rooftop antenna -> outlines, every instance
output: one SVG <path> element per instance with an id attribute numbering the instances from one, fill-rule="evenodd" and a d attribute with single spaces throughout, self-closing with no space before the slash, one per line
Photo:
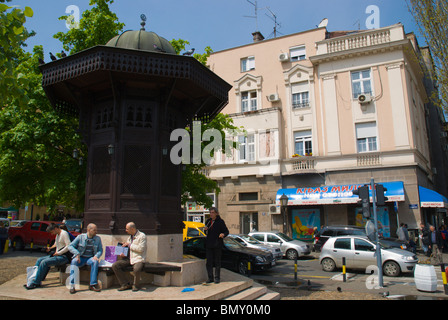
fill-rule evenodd
<path id="1" fill-rule="evenodd" d="M 256 3 L 254 3 L 249 0 L 245 0 L 248 2 L 252 5 L 254 6 L 255 10 L 255 16 L 243 16 L 246 17 L 251 18 L 255 18 L 256 22 L 256 31 L 259 31 L 258 26 L 258 10 L 259 10 L 257 1 L 254 2 Z"/>
<path id="2" fill-rule="evenodd" d="M 267 14 L 265 15 L 268 16 L 272 21 L 273 19 L 274 25 L 273 32 L 270 34 L 268 38 L 270 38 L 273 33 L 275 39 L 277 36 L 277 32 L 281 34 L 281 33 L 277 31 L 277 27 L 281 27 L 281 25 L 277 22 L 277 18 L 276 14 L 275 14 L 271 11 L 269 7 L 266 7 L 266 8 L 270 13 L 272 16 L 272 17 Z"/>

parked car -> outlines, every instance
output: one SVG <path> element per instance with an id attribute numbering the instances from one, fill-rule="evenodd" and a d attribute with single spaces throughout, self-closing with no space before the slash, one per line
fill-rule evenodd
<path id="1" fill-rule="evenodd" d="M 353 226 L 347 225 L 335 225 L 333 226 L 326 226 L 320 231 L 319 236 L 316 237 L 314 247 L 315 251 L 319 252 L 327 240 L 331 237 L 352 235 L 363 236 L 367 236 L 366 232 L 364 227 Z M 411 251 L 413 249 L 407 246 L 405 241 L 393 238 L 380 238 L 380 242 L 384 245 L 390 247 L 394 247 L 403 249 Z"/>
<path id="2" fill-rule="evenodd" d="M 288 259 L 293 260 L 299 257 L 309 255 L 310 253 L 310 246 L 303 242 L 302 241 L 293 239 L 286 235 L 280 232 L 274 231 L 266 232 L 256 231 L 248 234 L 258 240 L 264 244 L 272 245 L 281 249 L 283 256 L 286 256 Z"/>
<path id="3" fill-rule="evenodd" d="M 67 226 L 68 231 L 73 232 L 81 233 L 83 228 L 83 220 L 81 219 L 69 219 L 65 221 L 65 225 Z"/>
<path id="4" fill-rule="evenodd" d="M 375 244 L 366 237 L 362 236 L 341 236 L 339 237 L 332 237 L 328 239 L 322 248 L 319 260 L 324 271 L 332 272 L 337 268 L 342 268 L 342 258 L 346 258 L 346 269 L 364 269 L 372 265 L 377 266 L 376 249 Z M 398 276 L 401 273 L 409 273 L 413 272 L 418 260 L 416 255 L 408 251 L 395 248 L 388 247 L 380 244 L 381 246 L 382 267 L 384 275 L 394 277 Z"/>
<path id="5" fill-rule="evenodd" d="M 184 226 L 183 231 L 183 241 L 187 240 L 193 237 L 202 236 L 206 236 L 204 232 L 204 230 L 205 224 L 199 222 L 187 221 L 183 221 Z"/>
<path id="6" fill-rule="evenodd" d="M 282 252 L 281 252 L 280 248 L 268 244 L 264 244 L 251 236 L 244 234 L 229 234 L 228 237 L 230 237 L 242 245 L 250 248 L 254 248 L 269 251 L 272 253 L 275 260 L 280 260 L 283 256 Z"/>
<path id="7" fill-rule="evenodd" d="M 15 247 L 22 251 L 27 245 L 33 244 L 33 246 L 41 247 L 54 244 L 55 236 L 50 233 L 46 231 L 48 227 L 51 223 L 62 224 L 61 222 L 45 221 L 27 221 L 23 226 L 19 227 L 10 227 L 8 231 L 8 236 L 11 241 L 13 246 L 15 242 Z M 79 232 L 69 231 L 75 236 L 79 235 Z"/>
<path id="8" fill-rule="evenodd" d="M 255 271 L 266 270 L 275 265 L 275 261 L 271 253 L 263 250 L 245 247 L 227 236 L 224 240 L 224 246 L 222 252 L 222 257 L 221 259 L 222 267 L 231 270 L 238 272 L 244 275 L 248 274 L 248 262 L 251 262 L 251 270 Z M 205 237 L 194 237 L 183 242 L 183 254 L 192 255 L 199 258 L 204 259 L 206 258 L 205 247 Z"/>

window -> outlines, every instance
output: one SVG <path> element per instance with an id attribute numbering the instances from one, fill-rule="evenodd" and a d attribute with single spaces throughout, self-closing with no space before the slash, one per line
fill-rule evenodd
<path id="1" fill-rule="evenodd" d="M 254 70 L 255 68 L 255 60 L 254 56 L 250 56 L 252 57 L 246 57 L 248 58 L 241 59 L 241 72 L 245 72 L 247 71 Z"/>
<path id="2" fill-rule="evenodd" d="M 248 91 L 246 92 L 242 92 L 241 95 L 241 106 L 242 112 L 254 111 L 257 110 L 257 92 L 255 91 Z"/>
<path id="3" fill-rule="evenodd" d="M 372 93 L 371 82 L 371 75 L 370 70 L 365 70 L 361 71 L 351 72 L 352 87 L 353 93 L 353 98 L 357 99 L 360 94 L 370 94 Z"/>
<path id="4" fill-rule="evenodd" d="M 238 137 L 239 147 L 239 160 L 242 161 L 254 161 L 255 159 L 255 142 L 254 135 L 252 134 L 250 135 L 244 136 L 240 136 Z"/>
<path id="5" fill-rule="evenodd" d="M 307 156 L 305 155 L 311 156 L 312 154 L 312 139 L 311 130 L 306 130 L 308 131 L 303 131 L 294 133 L 295 153 L 302 156 Z"/>
<path id="6" fill-rule="evenodd" d="M 267 242 L 276 243 L 282 243 L 282 242 L 278 237 L 274 235 L 268 234 L 267 237 Z"/>
<path id="7" fill-rule="evenodd" d="M 35 222 L 34 224 L 33 222 L 30 228 L 31 230 L 38 231 L 40 228 L 40 224 L 39 222 Z"/>
<path id="8" fill-rule="evenodd" d="M 305 82 L 295 83 L 291 84 L 292 101 L 293 109 L 300 108 L 308 107 L 310 102 L 309 99 L 309 84 L 306 80 Z"/>
<path id="9" fill-rule="evenodd" d="M 354 239 L 355 250 L 358 251 L 373 251 L 374 248 L 373 245 L 368 242 L 361 239 Z"/>
<path id="10" fill-rule="evenodd" d="M 377 144 L 376 123 L 374 122 L 370 122 L 366 123 L 362 123 L 356 124 L 357 147 L 358 153 L 367 152 L 377 151 Z"/>
<path id="11" fill-rule="evenodd" d="M 258 200 L 258 192 L 246 192 L 242 193 L 239 193 L 239 201 L 253 201 Z"/>
<path id="12" fill-rule="evenodd" d="M 265 240 L 264 234 L 253 234 L 252 237 L 259 241 L 264 242 Z"/>
<path id="13" fill-rule="evenodd" d="M 351 248 L 351 239 L 349 238 L 340 238 L 335 241 L 334 246 L 335 249 L 346 249 L 350 250 Z"/>
<path id="14" fill-rule="evenodd" d="M 290 48 L 290 60 L 292 61 L 296 61 L 305 60 L 306 58 L 306 53 L 305 46 L 300 46 L 298 47 Z"/>
<path id="15" fill-rule="evenodd" d="M 308 107 L 309 105 L 309 92 L 302 92 L 300 93 L 296 93 L 292 95 L 292 98 L 293 108 L 301 108 Z"/>

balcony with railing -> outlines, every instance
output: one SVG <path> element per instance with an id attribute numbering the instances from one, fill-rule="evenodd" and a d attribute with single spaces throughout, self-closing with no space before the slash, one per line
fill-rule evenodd
<path id="1" fill-rule="evenodd" d="M 391 26 L 378 29 L 367 30 L 367 31 L 354 32 L 341 36 L 331 38 L 317 42 L 317 52 L 316 56 L 339 53 L 346 51 L 358 49 L 365 49 L 376 46 L 381 45 L 389 44 L 396 41 L 404 40 L 406 39 L 402 24 L 397 24 Z"/>
<path id="2" fill-rule="evenodd" d="M 428 164 L 417 150 L 408 149 L 410 150 L 404 150 L 385 152 L 372 152 L 352 154 L 336 156 L 310 156 L 294 157 L 283 160 L 282 167 L 283 174 L 298 174 L 321 173 L 332 171 L 361 169 L 395 167 L 415 165 L 426 168 Z"/>

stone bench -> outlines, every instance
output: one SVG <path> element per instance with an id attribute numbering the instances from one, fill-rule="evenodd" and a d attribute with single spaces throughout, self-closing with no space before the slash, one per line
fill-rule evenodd
<path id="1" fill-rule="evenodd" d="M 145 264 L 141 276 L 140 284 L 151 284 L 162 287 L 171 286 L 184 286 L 202 282 L 206 280 L 205 261 L 195 261 L 151 263 L 147 262 Z M 119 284 L 113 271 L 111 266 L 99 266 L 98 279 L 101 282 L 103 290 Z M 89 283 L 90 277 L 90 266 L 85 265 L 79 269 L 80 273 L 79 278 L 81 283 Z M 60 283 L 65 285 L 70 272 L 70 264 L 67 264 L 58 268 L 60 273 Z M 129 272 L 129 278 L 132 282 L 131 274 L 133 269 L 130 265 L 125 271 Z"/>
<path id="2" fill-rule="evenodd" d="M 149 283 L 161 286 L 169 286 L 171 283 L 171 272 L 181 272 L 182 270 L 181 266 L 171 265 L 173 264 L 157 263 L 152 263 L 146 262 L 141 274 L 141 284 L 147 284 Z M 98 276 L 98 280 L 101 281 L 102 287 L 104 289 L 112 287 L 114 284 L 118 284 L 115 274 L 111 266 L 99 266 Z M 90 266 L 86 265 L 78 269 L 80 272 L 79 278 L 81 283 L 89 283 L 90 279 Z M 65 266 L 60 266 L 59 268 L 61 284 L 66 284 L 67 279 L 69 276 L 70 268 L 70 264 L 66 264 Z M 131 265 L 124 270 L 129 273 L 129 278 L 131 282 L 131 272 L 134 272 Z"/>

